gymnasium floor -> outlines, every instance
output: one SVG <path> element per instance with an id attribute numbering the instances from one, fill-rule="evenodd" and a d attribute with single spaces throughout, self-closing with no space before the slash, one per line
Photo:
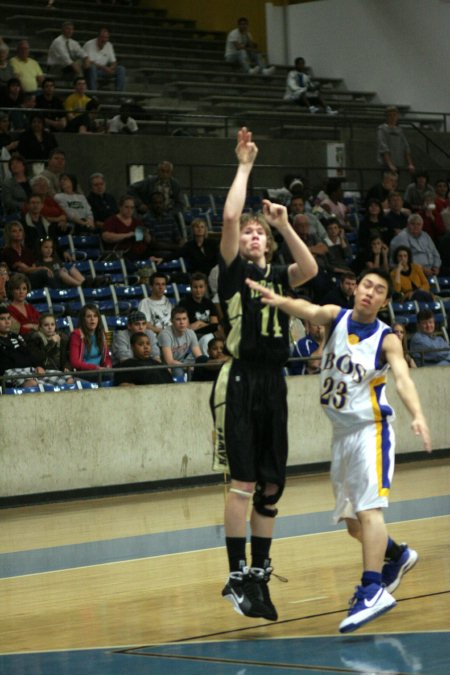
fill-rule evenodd
<path id="1" fill-rule="evenodd" d="M 281 618 L 274 623 L 240 617 L 219 595 L 227 575 L 222 526 L 224 487 L 219 486 L 7 509 L 0 511 L 0 675 L 138 675 L 148 673 L 262 675 L 294 672 L 311 675 L 346 673 L 447 675 L 450 671 L 449 460 L 440 459 L 398 465 L 387 516 L 391 535 L 399 542 L 406 541 L 420 553 L 419 563 L 403 580 L 396 592 L 397 607 L 352 635 L 341 636 L 336 628 L 346 613 L 347 603 L 360 576 L 360 546 L 330 522 L 333 501 L 327 474 L 290 478 L 281 505 L 272 552 L 275 573 L 287 578 L 287 583 L 272 577 L 271 593 Z"/>

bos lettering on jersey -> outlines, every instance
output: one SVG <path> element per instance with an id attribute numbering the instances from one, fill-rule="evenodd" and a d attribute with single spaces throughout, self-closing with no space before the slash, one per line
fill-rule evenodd
<path id="1" fill-rule="evenodd" d="M 351 354 L 337 355 L 335 353 L 329 352 L 324 355 L 321 367 L 323 371 L 334 369 L 343 374 L 344 375 L 350 376 L 355 383 L 361 383 L 367 372 L 364 366 L 360 363 L 354 363 L 352 360 Z"/>

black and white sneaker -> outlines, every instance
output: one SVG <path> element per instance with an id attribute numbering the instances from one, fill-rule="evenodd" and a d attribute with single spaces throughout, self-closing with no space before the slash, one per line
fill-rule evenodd
<path id="1" fill-rule="evenodd" d="M 258 587 L 260 599 L 265 609 L 263 616 L 264 618 L 275 622 L 278 618 L 277 611 L 271 600 L 268 584 L 273 569 L 270 565 L 270 560 L 265 560 L 264 564 L 264 568 L 258 568 L 252 567 L 250 570 L 251 575 Z"/>
<path id="2" fill-rule="evenodd" d="M 248 567 L 244 567 L 239 571 L 231 572 L 227 582 L 222 591 L 222 596 L 231 602 L 235 611 L 242 615 L 255 618 L 267 618 L 267 609 L 262 599 L 263 597 L 261 592 L 260 583 L 256 582 Z"/>

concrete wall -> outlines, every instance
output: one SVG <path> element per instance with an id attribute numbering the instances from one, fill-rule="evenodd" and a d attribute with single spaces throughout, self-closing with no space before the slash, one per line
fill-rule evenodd
<path id="1" fill-rule="evenodd" d="M 168 385 L 69 392 L 58 394 L 36 394 L 2 397 L 0 409 L 1 451 L 0 496 L 5 497 L 55 491 L 211 475 L 211 438 L 212 422 L 209 409 L 210 384 L 206 383 L 190 383 L 186 385 Z M 289 377 L 289 408 L 290 466 L 329 461 L 330 426 L 320 408 L 318 401 L 319 377 Z M 412 370 L 432 431 L 434 449 L 450 448 L 450 369 L 441 367 Z M 388 396 L 397 411 L 397 448 L 399 453 L 418 451 L 422 448 L 421 442 L 410 433 L 409 418 L 389 382 Z"/>
<path id="2" fill-rule="evenodd" d="M 397 0 L 393 1 L 369 0 L 318 0 L 319 1 L 274 8 L 270 2 L 266 8 L 269 60 L 274 63 L 292 64 L 296 56 L 303 56 L 312 67 L 316 76 L 343 77 L 349 89 L 363 89 L 377 92 L 384 103 L 408 104 L 416 111 L 449 112 L 448 88 L 443 77 L 450 50 L 448 32 L 450 21 L 450 4 L 443 0 Z"/>

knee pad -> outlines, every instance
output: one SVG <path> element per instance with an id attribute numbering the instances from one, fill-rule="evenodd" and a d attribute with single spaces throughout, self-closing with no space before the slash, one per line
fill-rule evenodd
<path id="1" fill-rule="evenodd" d="M 273 518 L 277 515 L 278 511 L 277 509 L 268 509 L 267 506 L 273 506 L 278 502 L 282 495 L 284 490 L 284 486 L 277 486 L 277 492 L 272 495 L 265 495 L 264 491 L 266 487 L 265 483 L 256 483 L 255 490 L 253 497 L 253 505 L 257 513 L 264 516 Z"/>

